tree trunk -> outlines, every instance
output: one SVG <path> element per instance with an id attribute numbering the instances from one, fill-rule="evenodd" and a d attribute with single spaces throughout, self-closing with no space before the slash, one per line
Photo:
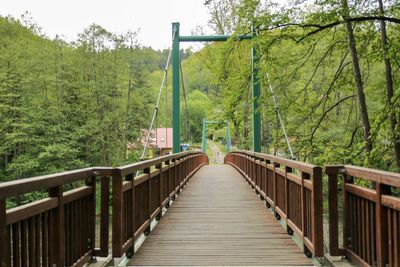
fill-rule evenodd
<path id="1" fill-rule="evenodd" d="M 387 39 L 386 24 L 384 20 L 380 20 L 381 32 L 381 37 L 382 49 L 384 60 L 385 69 L 386 75 L 386 82 L 387 104 L 390 112 L 389 117 L 392 134 L 394 153 L 397 167 L 400 167 L 400 138 L 399 133 L 395 130 L 398 124 L 394 110 L 395 109 L 391 107 L 393 103 L 392 102 L 394 93 L 393 86 L 392 69 L 391 62 L 388 56 L 387 45 Z M 382 16 L 384 15 L 384 11 L 383 4 L 382 0 L 378 0 L 379 4 L 379 11 Z"/>
<path id="2" fill-rule="evenodd" d="M 363 128 L 364 141 L 366 142 L 365 148 L 367 152 L 371 151 L 373 146 L 372 143 L 370 126 L 367 109 L 361 72 L 358 57 L 352 23 L 349 20 L 350 16 L 349 11 L 348 4 L 347 0 L 341 0 L 342 9 L 343 13 L 343 17 L 346 22 L 347 35 L 348 39 L 349 50 L 351 54 L 355 82 L 357 91 L 357 95 L 360 109 L 361 121 Z"/>

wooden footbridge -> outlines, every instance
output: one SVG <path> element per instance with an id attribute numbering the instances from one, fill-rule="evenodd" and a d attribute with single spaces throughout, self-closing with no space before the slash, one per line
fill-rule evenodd
<path id="1" fill-rule="evenodd" d="M 91 168 L 9 182 L 0 184 L 0 267 L 39 266 L 81 266 L 92 261 L 97 257 L 128 258 L 128 265 L 180 265 L 184 266 L 235 265 L 290 265 L 315 265 L 326 253 L 345 256 L 360 266 L 400 266 L 400 229 L 399 222 L 400 198 L 394 194 L 400 187 L 400 174 L 391 173 L 351 166 L 329 166 L 324 169 L 329 178 L 329 247 L 324 250 L 323 235 L 323 173 L 321 167 L 268 155 L 246 151 L 235 151 L 225 156 L 225 165 L 207 165 L 208 157 L 200 152 L 184 152 L 117 168 Z M 29 192 L 41 192 L 45 197 L 15 208 L 7 208 L 6 201 Z M 338 223 L 339 219 L 338 202 L 343 208 L 343 244 L 339 244 Z M 341 182 L 342 198 L 338 198 L 338 178 Z M 373 182 L 375 189 L 368 188 L 367 181 Z M 138 240 L 142 240 L 147 236 L 142 245 L 138 248 Z"/>

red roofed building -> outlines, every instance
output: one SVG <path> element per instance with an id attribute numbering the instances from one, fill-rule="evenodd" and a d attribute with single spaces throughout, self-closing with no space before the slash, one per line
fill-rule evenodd
<path id="1" fill-rule="evenodd" d="M 160 156 L 167 155 L 172 153 L 173 143 L 173 132 L 172 128 L 159 128 L 152 130 L 149 138 L 149 142 L 147 146 L 148 155 L 151 158 L 155 156 Z M 148 130 L 142 129 L 141 132 L 140 144 L 145 147 L 147 136 Z M 127 154 L 129 150 L 130 151 L 140 148 L 138 146 L 130 142 L 127 146 Z"/>
<path id="2" fill-rule="evenodd" d="M 173 144 L 173 140 L 172 135 L 173 137 L 173 132 L 172 128 L 157 128 L 152 134 L 152 138 L 151 147 L 155 148 L 160 149 L 161 152 L 160 155 L 165 155 L 165 152 L 169 151 L 170 153 L 172 150 Z"/>

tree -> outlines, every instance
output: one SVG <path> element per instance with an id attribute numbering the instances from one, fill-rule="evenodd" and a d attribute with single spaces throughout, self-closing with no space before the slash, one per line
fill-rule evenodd
<path id="1" fill-rule="evenodd" d="M 352 23 L 353 22 L 349 21 L 350 14 L 347 0 L 341 0 L 342 10 L 342 16 L 346 23 L 349 49 L 351 55 L 353 67 L 354 74 L 354 78 L 357 90 L 357 95 L 360 108 L 360 112 L 361 122 L 363 129 L 364 140 L 366 144 L 365 148 L 367 152 L 371 151 L 373 147 L 371 137 L 371 129 L 365 97 L 364 91 L 364 87 L 358 56 Z"/>
<path id="2" fill-rule="evenodd" d="M 386 23 L 383 19 L 380 22 L 382 52 L 385 68 L 386 89 L 387 101 L 387 105 L 389 108 L 389 115 L 390 125 L 392 133 L 392 138 L 393 146 L 397 167 L 400 168 L 400 142 L 399 123 L 396 117 L 396 110 L 394 107 L 393 99 L 394 97 L 393 78 L 392 73 L 392 66 L 391 61 L 388 54 L 389 53 L 388 48 L 388 40 L 386 28 Z M 381 16 L 385 16 L 384 8 L 382 0 L 378 0 L 379 6 L 379 12 Z"/>

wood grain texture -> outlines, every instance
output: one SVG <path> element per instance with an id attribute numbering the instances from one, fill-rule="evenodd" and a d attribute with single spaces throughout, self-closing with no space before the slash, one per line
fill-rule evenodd
<path id="1" fill-rule="evenodd" d="M 175 203 L 165 215 L 131 260 L 128 265 L 154 265 L 158 266 L 175 265 L 185 266 L 236 265 L 274 266 L 279 265 L 296 266 L 312 265 L 311 261 L 303 253 L 273 216 L 273 214 L 267 211 L 264 202 L 260 201 L 239 173 L 232 167 L 228 165 L 218 166 L 203 166 L 190 181 Z"/>

